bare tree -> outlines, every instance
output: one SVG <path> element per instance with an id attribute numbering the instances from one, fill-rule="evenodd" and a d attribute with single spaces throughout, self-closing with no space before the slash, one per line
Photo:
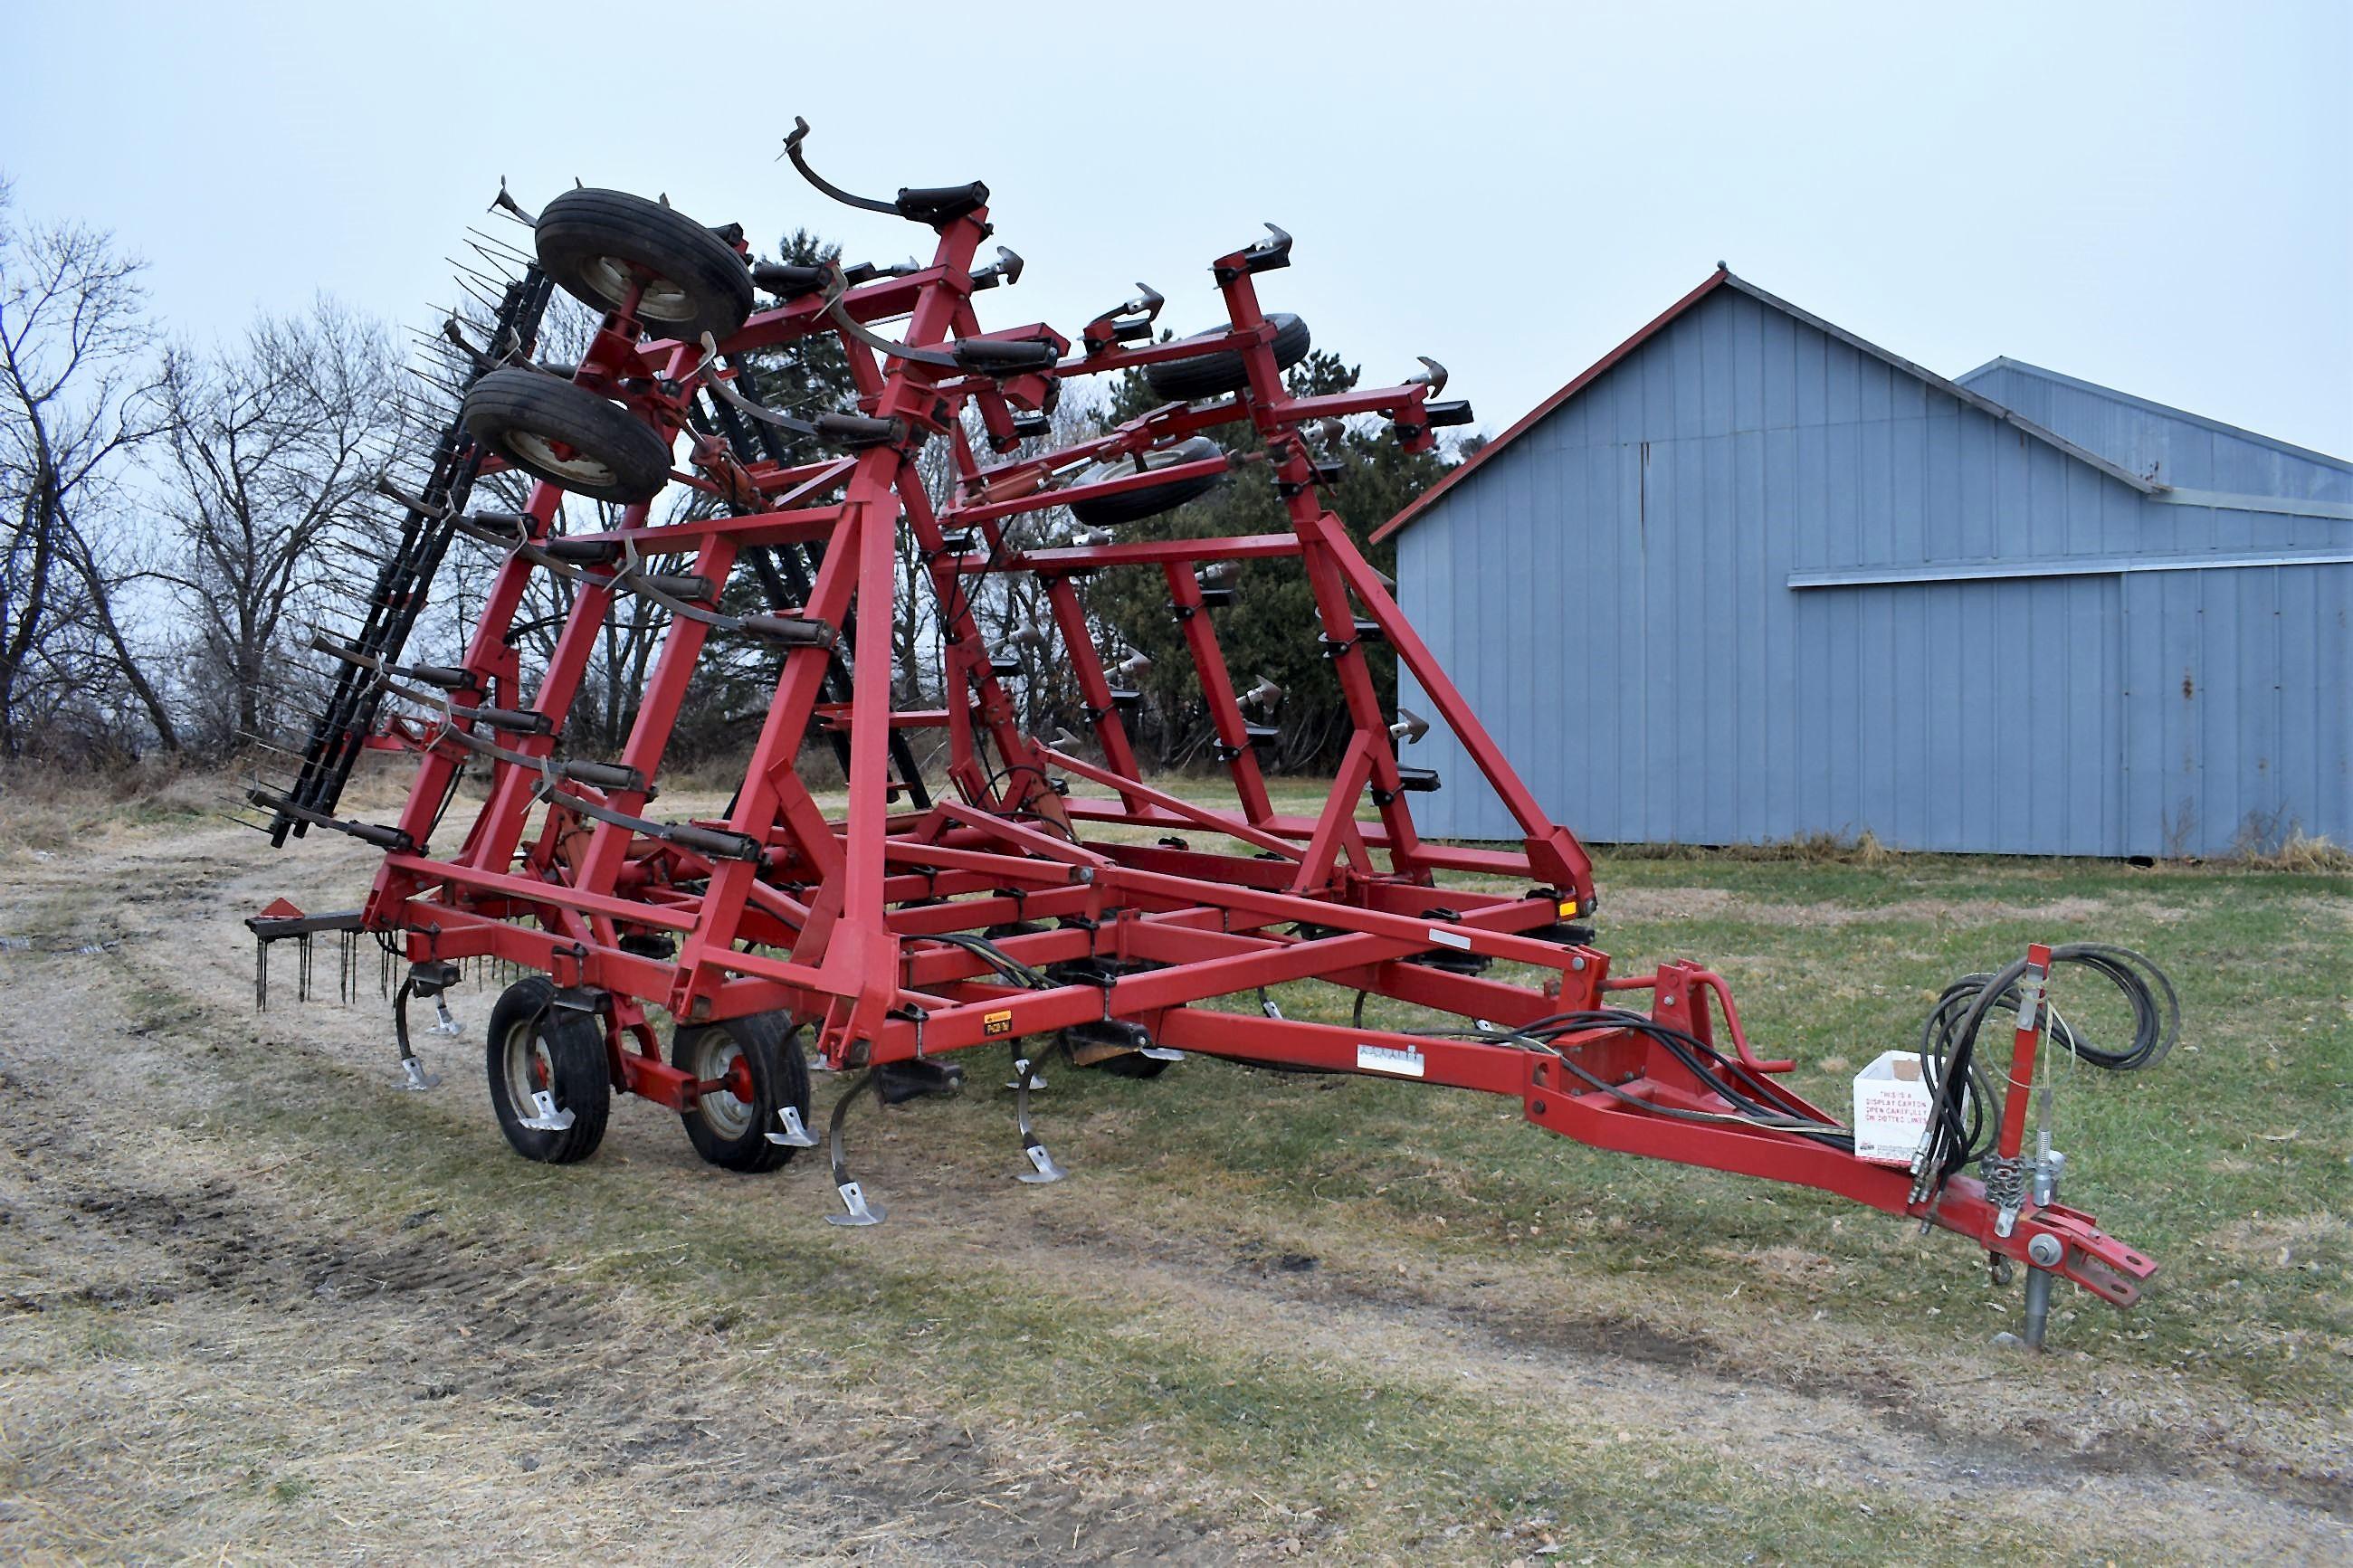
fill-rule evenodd
<path id="1" fill-rule="evenodd" d="M 1064 654 L 1042 577 L 1028 572 L 992 572 L 965 575 L 958 584 L 959 607 L 969 609 L 992 653 L 1019 656 L 1024 676 L 1012 692 L 1022 727 L 1038 732 L 1060 723 L 1083 724 L 1083 704 L 1070 659 Z M 1098 433 L 1100 412 L 1098 401 L 1082 390 L 1066 391 L 1051 414 L 1047 435 L 1023 443 L 1012 456 L 1024 458 L 1065 447 Z M 1046 548 L 1063 542 L 1077 525 L 1067 510 L 1058 507 L 1002 519 L 997 526 L 1009 552 Z M 928 581 L 920 594 L 909 591 L 904 614 L 914 620 L 908 640 L 926 635 L 935 649 L 926 677 L 936 686 L 944 665 L 942 617 L 946 608 L 932 604 Z M 934 442 L 923 452 L 925 478 L 936 504 L 944 504 L 954 481 L 946 442 Z M 1045 646 L 1014 644 L 1013 634 L 1027 627 L 1047 631 L 1050 636 Z M 974 444 L 982 444 L 975 424 Z"/>
<path id="2" fill-rule="evenodd" d="M 239 346 L 206 361 L 182 357 L 166 386 L 169 407 L 164 505 L 177 528 L 171 566 L 157 574 L 173 586 L 195 638 L 193 670 L 204 726 L 216 742 L 234 733 L 266 739 L 293 663 L 295 636 L 329 581 L 370 578 L 375 565 L 356 553 L 361 503 L 375 474 L 367 451 L 399 418 L 396 356 L 382 327 L 322 297 L 304 317 L 261 317 Z"/>
<path id="3" fill-rule="evenodd" d="M 569 742 L 587 753 L 616 754 L 630 734 L 648 675 L 671 624 L 670 613 L 652 600 L 628 594 L 613 595 L 593 643 L 567 721 Z M 553 658 L 555 644 L 568 623 L 579 593 L 579 581 L 561 573 L 535 572 L 530 575 L 508 639 L 523 657 L 527 690 Z M 575 359 L 586 352 L 598 323 L 598 317 L 565 295 L 552 301 L 539 332 L 539 353 L 547 359 Z M 444 632 L 459 647 L 470 633 L 467 582 L 486 579 L 503 552 L 463 538 L 458 543 L 453 616 Z M 619 527 L 623 508 L 567 494 L 562 500 L 558 526 L 565 531 L 607 531 Z M 486 477 L 476 491 L 475 506 L 519 511 L 532 489 L 530 476 L 510 469 Z M 662 498 L 660 516 L 671 521 L 710 510 L 710 497 L 674 488 Z M 689 558 L 664 556 L 645 562 L 651 570 L 689 570 Z M 730 650 L 723 642 L 710 649 L 703 665 L 723 661 Z M 490 334 L 478 315 L 469 314 L 478 341 Z"/>
<path id="4" fill-rule="evenodd" d="M 119 497 L 121 470 L 134 450 L 165 428 L 170 415 L 156 393 L 166 363 L 156 356 L 136 261 L 119 253 L 110 234 L 80 225 L 24 226 L 14 219 L 8 187 L 0 184 L 0 498 L 7 502 L 6 538 L 0 549 L 0 752 L 21 755 L 31 734 L 25 720 L 36 706 L 54 720 L 79 710 L 101 727 L 115 728 L 117 690 L 139 708 L 165 749 L 178 749 L 178 735 L 165 701 L 127 635 L 119 608 L 129 541 L 104 512 Z"/>

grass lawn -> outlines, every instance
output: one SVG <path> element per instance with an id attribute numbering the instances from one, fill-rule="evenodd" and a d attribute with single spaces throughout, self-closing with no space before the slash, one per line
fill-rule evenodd
<path id="1" fill-rule="evenodd" d="M 343 1247 L 459 1246 L 497 1260 L 495 1293 L 560 1290 L 591 1344 L 640 1345 L 625 1367 L 533 1349 L 552 1392 L 469 1412 L 484 1340 L 450 1336 L 430 1374 L 460 1393 L 412 1407 L 364 1443 L 331 1401 L 266 1442 L 243 1426 L 159 1458 L 136 1419 L 44 1404 L 51 1389 L 188 1375 L 170 1297 L 60 1295 L 0 1357 L 0 1421 L 18 1442 L 0 1488 L 60 1510 L 78 1476 L 129 1455 L 142 1484 L 88 1508 L 172 1554 L 272 1539 L 336 1542 L 390 1473 L 505 1495 L 518 1442 L 600 1503 L 502 1516 L 520 1539 L 577 1543 L 590 1516 L 632 1541 L 708 1547 L 669 1510 L 636 1514 L 638 1448 L 588 1441 L 582 1423 L 648 1421 L 665 1386 L 695 1386 L 698 1456 L 743 1466 L 702 1522 L 801 1508 L 766 1500 L 780 1443 L 822 1448 L 821 1475 L 905 1472 L 929 1500 L 844 1558 L 1006 1560 L 1749 1562 L 2211 1561 L 2239 1553 L 2319 1560 L 2348 1546 L 2353 1350 L 2353 878 L 2199 868 L 1901 857 L 1871 862 L 1599 854 L 1599 942 L 1625 970 L 1691 956 L 1725 974 L 1763 1054 L 1796 1057 L 1795 1088 L 1836 1111 L 1853 1068 L 1915 1033 L 1940 987 L 2042 941 L 2107 940 L 2148 952 L 2181 988 L 2184 1043 L 2154 1071 L 2119 1076 L 2058 1062 L 2067 1197 L 2163 1264 L 2141 1308 L 2126 1314 L 2062 1284 L 2047 1357 L 1992 1348 L 2020 1308 L 1963 1243 L 1820 1194 L 1588 1150 L 1525 1125 L 1514 1102 L 1357 1078 L 1283 1076 L 1198 1058 L 1148 1083 L 1054 1066 L 1037 1116 L 1071 1182 L 1025 1188 L 995 1053 L 975 1053 L 965 1095 L 852 1119 L 854 1166 L 892 1218 L 865 1233 L 830 1228 L 821 1163 L 744 1180 L 698 1165 L 668 1112 L 625 1102 L 597 1158 L 568 1170 L 516 1162 L 489 1120 L 478 1061 L 489 989 L 459 996 L 473 1038 L 424 1047 L 451 1081 L 430 1097 L 394 1092 L 380 1005 L 251 1007 L 241 915 L 280 890 L 329 909 L 364 885 L 371 858 L 340 840 L 274 858 L 185 813 L 107 806 L 61 830 L 51 805 L 23 808 L 5 931 L 112 932 L 115 951 L 29 954 L 0 969 L 12 1083 L 69 1072 L 77 1028 L 114 1042 L 141 1096 L 84 1111 L 100 1135 L 78 1165 L 127 1189 L 182 1168 L 234 1175 L 240 1224 L 281 1206 Z M 294 1275 L 283 1300 L 258 1292 L 247 1357 L 281 1333 L 293 1365 L 379 1368 L 390 1389 L 413 1377 L 414 1341 L 338 1341 L 352 1312 Z M 1308 983 L 1276 993 L 1287 1015 L 1345 1022 L 1354 994 Z M 48 1300 L 47 1242 L 12 1262 L 14 1300 Z M 2058 999 L 2097 1038 L 2118 1016 L 2084 982 Z M 1024 1545 L 985 1535 L 1000 1506 L 1020 1518 Z M 1369 1020 L 1412 1027 L 1413 1016 L 1375 1001 Z M 41 1186 L 0 1189 L 32 1215 Z M 211 1500 L 238 1498 L 234 1538 Z"/>

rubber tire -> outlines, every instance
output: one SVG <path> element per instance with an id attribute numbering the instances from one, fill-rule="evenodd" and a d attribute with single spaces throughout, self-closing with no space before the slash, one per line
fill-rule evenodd
<path id="1" fill-rule="evenodd" d="M 649 332 L 696 342 L 704 331 L 723 340 L 739 331 L 754 307 L 754 285 L 746 260 L 712 231 L 663 205 L 619 191 L 583 187 L 560 194 L 543 207 L 533 233 L 540 267 L 557 285 L 599 311 L 617 310 L 625 300 L 612 294 L 597 263 L 608 258 L 653 273 L 680 290 L 683 309 L 659 317 L 640 311 L 639 322 Z"/>
<path id="2" fill-rule="evenodd" d="M 1155 395 L 1169 401 L 1192 402 L 1240 391 L 1248 384 L 1247 370 L 1240 353 L 1226 348 L 1194 356 L 1148 364 L 1143 367 L 1145 381 Z M 1272 348 L 1278 365 L 1286 371 L 1306 357 L 1312 342 L 1308 326 L 1295 314 L 1279 311 L 1265 318 L 1277 327 Z M 1193 336 L 1226 336 L 1231 328 L 1221 326 Z"/>
<path id="3" fill-rule="evenodd" d="M 1137 521 L 1164 513 L 1209 492 L 1222 483 L 1226 476 L 1220 473 L 1195 477 L 1073 503 L 1070 510 L 1078 521 L 1092 526 L 1109 526 Z M 1146 455 L 1145 470 L 1222 456 L 1224 450 L 1208 437 L 1195 437 L 1164 452 Z M 1071 485 L 1094 483 L 1134 473 L 1133 458 L 1089 465 L 1071 479 Z"/>
<path id="4" fill-rule="evenodd" d="M 491 1102 L 505 1138 L 519 1155 L 542 1163 L 565 1164 L 585 1161 L 597 1150 L 608 1124 L 611 1098 L 610 1069 L 603 1031 L 593 1015 L 552 1005 L 557 988 L 544 976 L 533 976 L 506 988 L 493 1006 L 486 1032 L 486 1068 Z M 559 1132 L 522 1127 L 522 1111 L 509 1098 L 505 1058 L 508 1037 L 516 1029 L 534 1026 L 551 1058 L 552 1087 L 558 1108 L 573 1111 L 574 1125 Z"/>
<path id="5" fill-rule="evenodd" d="M 669 481 L 671 459 L 670 445 L 635 415 L 589 390 L 532 369 L 508 365 L 484 374 L 467 393 L 460 415 L 465 429 L 479 444 L 524 472 L 588 499 L 625 505 L 650 500 Z M 610 483 L 590 483 L 552 468 L 514 446 L 510 437 L 517 432 L 571 446 L 611 472 Z"/>
<path id="6" fill-rule="evenodd" d="M 766 1132 L 783 1130 L 777 1113 L 788 1104 L 798 1111 L 805 1128 L 812 1112 L 811 1078 L 798 1031 L 782 1013 L 770 1012 L 709 1025 L 680 1025 L 673 1033 L 671 1066 L 701 1076 L 690 1058 L 712 1034 L 723 1034 L 734 1042 L 749 1065 L 754 1092 L 747 1131 L 731 1137 L 713 1125 L 700 1108 L 681 1112 L 681 1122 L 698 1154 L 710 1163 L 736 1172 L 755 1173 L 772 1171 L 789 1162 L 800 1150 L 767 1141 Z"/>

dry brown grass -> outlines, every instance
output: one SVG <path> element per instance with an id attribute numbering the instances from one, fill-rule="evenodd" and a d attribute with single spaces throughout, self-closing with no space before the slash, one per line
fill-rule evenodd
<path id="1" fill-rule="evenodd" d="M 232 768 L 189 765 L 169 758 L 152 757 L 114 769 L 62 768 L 35 759 L 0 764 L 0 824 L 5 824 L 11 849 L 52 854 L 73 847 L 88 836 L 176 817 L 194 819 L 227 809 L 233 803 L 241 773 Z"/>
<path id="2" fill-rule="evenodd" d="M 2270 847 L 2246 847 L 2236 850 L 2225 860 L 2232 868 L 2299 874 L 2338 875 L 2353 873 L 2353 850 L 2338 845 L 2325 836 L 2307 835 L 2299 828 L 2292 831 Z"/>
<path id="3" fill-rule="evenodd" d="M 1818 833 L 1763 843 L 1715 846 L 1676 844 L 1606 846 L 1613 857 L 1625 859 L 1733 861 L 1760 863 L 1833 864 L 1874 867 L 1893 864 L 1912 857 L 1915 853 L 1889 848 L 1868 829 L 1857 835 Z"/>

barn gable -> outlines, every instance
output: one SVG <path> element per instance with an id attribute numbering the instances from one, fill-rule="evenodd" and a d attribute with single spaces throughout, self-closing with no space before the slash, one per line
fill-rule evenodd
<path id="1" fill-rule="evenodd" d="M 2353 687 L 2294 672 L 2353 667 L 2353 563 L 2342 521 L 2196 503 L 1993 403 L 1720 272 L 1400 516 L 1398 578 L 1406 608 L 1556 819 L 1599 841 L 1742 842 L 1866 831 L 1909 848 L 2090 854 L 2215 852 L 2266 822 L 2353 837 Z M 1510 826 L 1451 739 L 1434 734 L 1415 758 L 1451 782 L 1422 811 L 1439 835 L 1508 837 Z M 1997 767 L 2000 753 L 2035 758 L 2031 766 Z"/>
<path id="2" fill-rule="evenodd" d="M 1563 453 L 1648 453 L 1651 470 L 1677 458 L 1686 443 L 1748 449 L 1775 479 L 1764 495 L 1821 496 L 1828 509 L 1807 528 L 1767 511 L 1757 522 L 1790 533 L 1791 570 L 1816 572 L 2102 556 L 2140 546 L 2146 485 L 1957 386 L 1724 274 L 1730 285 L 1696 299 L 1505 446 L 1493 444 L 1458 480 L 1468 494 L 1510 482 L 1503 473 L 1518 464 L 1557 465 Z M 1412 522 L 1408 511 L 1390 529 Z"/>

